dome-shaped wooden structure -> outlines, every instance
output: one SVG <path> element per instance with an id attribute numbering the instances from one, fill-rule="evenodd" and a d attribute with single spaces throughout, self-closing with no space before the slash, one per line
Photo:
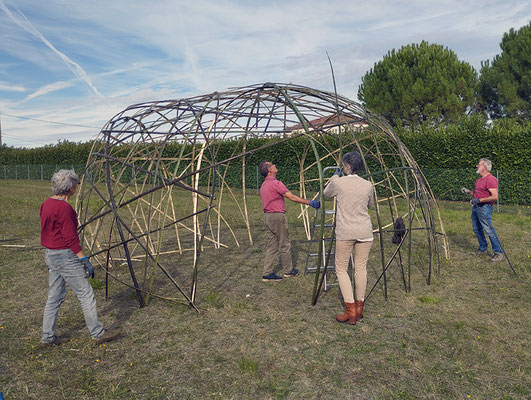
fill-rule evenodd
<path id="1" fill-rule="evenodd" d="M 253 243 L 247 208 L 246 160 L 251 153 L 301 137 L 306 144 L 298 159 L 299 169 L 296 187 L 302 197 L 318 196 L 326 183 L 322 165 L 337 165 L 342 153 L 355 148 L 362 154 L 367 170 L 365 177 L 374 183 L 376 200 L 374 225 L 379 247 L 384 290 L 386 271 L 393 262 L 400 266 L 405 289 L 409 291 L 409 279 L 412 251 L 422 251 L 426 256 L 422 268 L 429 283 L 432 270 L 438 267 L 442 239 L 446 250 L 446 240 L 434 198 L 426 181 L 411 155 L 387 123 L 355 102 L 335 94 L 294 85 L 266 83 L 179 100 L 168 100 L 132 105 L 118 114 L 105 125 L 94 145 L 87 165 L 78 199 L 78 206 L 83 241 L 95 264 L 103 266 L 111 276 L 136 290 L 140 305 L 144 305 L 148 296 L 157 294 L 155 277 L 165 277 L 173 283 L 184 300 L 194 307 L 200 253 L 205 246 L 239 246 L 242 242 Z M 193 251 L 193 265 L 178 265 L 191 270 L 192 282 L 185 291 L 173 274 L 179 253 Z M 383 236 L 394 231 L 393 224 L 399 216 L 405 221 L 406 234 L 399 244 L 387 244 Z M 224 216 L 228 198 L 246 229 L 243 235 L 231 228 L 231 223 Z M 237 142 L 233 155 L 220 157 L 217 152 L 220 142 L 228 140 Z M 265 136 L 275 138 L 258 148 L 247 148 L 248 139 Z M 241 169 L 239 184 L 229 183 L 226 172 L 234 165 Z M 307 207 L 301 207 L 301 214 L 308 237 L 312 229 Z M 421 231 L 422 241 L 412 241 L 412 232 Z M 233 193 L 234 186 L 241 188 L 241 195 Z"/>

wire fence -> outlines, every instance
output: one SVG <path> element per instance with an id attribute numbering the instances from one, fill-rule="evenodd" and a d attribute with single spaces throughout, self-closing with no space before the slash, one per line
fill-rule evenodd
<path id="1" fill-rule="evenodd" d="M 0 179 L 29 180 L 50 180 L 54 173 L 61 169 L 72 169 L 81 175 L 84 170 L 85 165 L 0 165 Z"/>
<path id="2" fill-rule="evenodd" d="M 437 169 L 423 168 L 422 171 L 436 198 L 442 200 L 463 201 L 467 198 L 460 191 L 461 186 L 472 189 L 478 176 L 473 169 Z M 526 170 L 494 170 L 490 172 L 497 178 L 499 183 L 498 204 L 531 205 L 531 174 Z M 7 180 L 38 180 L 45 181 L 50 180 L 52 175 L 60 169 L 73 169 L 81 176 L 84 171 L 85 165 L 0 165 L 0 179 Z M 276 166 L 279 170 L 277 178 L 285 182 L 290 189 L 295 191 L 299 188 L 297 184 L 291 185 L 288 182 L 297 182 L 299 175 L 299 168 Z M 242 184 L 242 167 L 230 166 L 227 171 L 219 170 L 218 173 L 222 174 L 226 183 L 232 187 L 239 188 Z M 248 165 L 245 172 L 246 176 L 245 183 L 247 189 L 258 189 L 263 181 L 263 177 L 259 174 L 258 166 Z M 124 177 L 124 179 L 142 179 L 142 174 Z M 209 181 L 208 176 L 204 175 L 199 182 L 207 185 Z M 217 184 L 220 185 L 220 179 L 217 179 Z"/>

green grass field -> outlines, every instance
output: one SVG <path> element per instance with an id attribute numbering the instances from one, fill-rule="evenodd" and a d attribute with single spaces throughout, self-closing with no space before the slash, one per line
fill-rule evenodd
<path id="1" fill-rule="evenodd" d="M 49 183 L 37 181 L 0 181 L 0 364 L 0 390 L 6 399 L 506 399 L 527 399 L 531 398 L 530 315 L 531 285 L 531 208 L 502 206 L 494 215 L 494 224 L 519 277 L 515 278 L 506 262 L 491 264 L 487 258 L 476 259 L 472 254 L 477 245 L 471 229 L 468 203 L 440 202 L 441 213 L 449 239 L 451 259 L 441 264 L 441 272 L 428 287 L 421 273 L 416 273 L 411 292 L 406 294 L 391 271 L 388 301 L 379 287 L 367 303 L 364 321 L 353 327 L 335 322 L 334 315 L 341 310 L 339 289 L 333 286 L 314 307 L 310 303 L 314 278 L 313 274 L 270 284 L 261 282 L 264 237 L 259 217 L 252 219 L 256 245 L 205 251 L 201 256 L 198 299 L 199 314 L 186 306 L 152 298 L 147 308 L 139 309 L 134 292 L 112 281 L 107 302 L 104 288 L 95 290 L 100 318 L 106 327 L 123 327 L 123 335 L 119 340 L 98 347 L 91 344 L 77 299 L 70 290 L 58 319 L 58 335 L 72 339 L 65 345 L 43 349 L 39 347 L 42 314 L 47 294 L 47 275 L 39 234 L 39 206 L 49 194 Z M 296 266 L 304 269 L 305 247 L 295 205 L 288 205 Z M 4 245 L 23 245 L 27 247 L 8 247 Z M 259 201 L 249 201 L 255 208 Z"/>

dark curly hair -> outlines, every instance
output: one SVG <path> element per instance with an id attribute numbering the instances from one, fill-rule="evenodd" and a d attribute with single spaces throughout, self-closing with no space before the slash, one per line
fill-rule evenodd
<path id="1" fill-rule="evenodd" d="M 351 170 L 350 174 L 354 174 L 364 170 L 364 167 L 363 160 L 360 153 L 356 151 L 352 151 L 343 155 L 342 159 L 342 163 L 350 166 Z"/>

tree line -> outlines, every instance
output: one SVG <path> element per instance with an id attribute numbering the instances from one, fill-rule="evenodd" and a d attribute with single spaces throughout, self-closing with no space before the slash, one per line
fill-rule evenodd
<path id="1" fill-rule="evenodd" d="M 501 53 L 495 56 L 492 61 L 483 61 L 479 75 L 469 63 L 459 60 L 453 51 L 440 45 L 423 41 L 419 44 L 410 44 L 397 50 L 391 50 L 365 74 L 358 91 L 358 98 L 368 108 L 384 116 L 394 127 L 403 126 L 414 128 L 424 124 L 433 126 L 455 122 L 464 115 L 479 113 L 489 119 L 514 118 L 521 120 L 529 119 L 531 110 L 531 22 L 517 30 L 512 29 L 503 35 L 500 45 Z"/>

